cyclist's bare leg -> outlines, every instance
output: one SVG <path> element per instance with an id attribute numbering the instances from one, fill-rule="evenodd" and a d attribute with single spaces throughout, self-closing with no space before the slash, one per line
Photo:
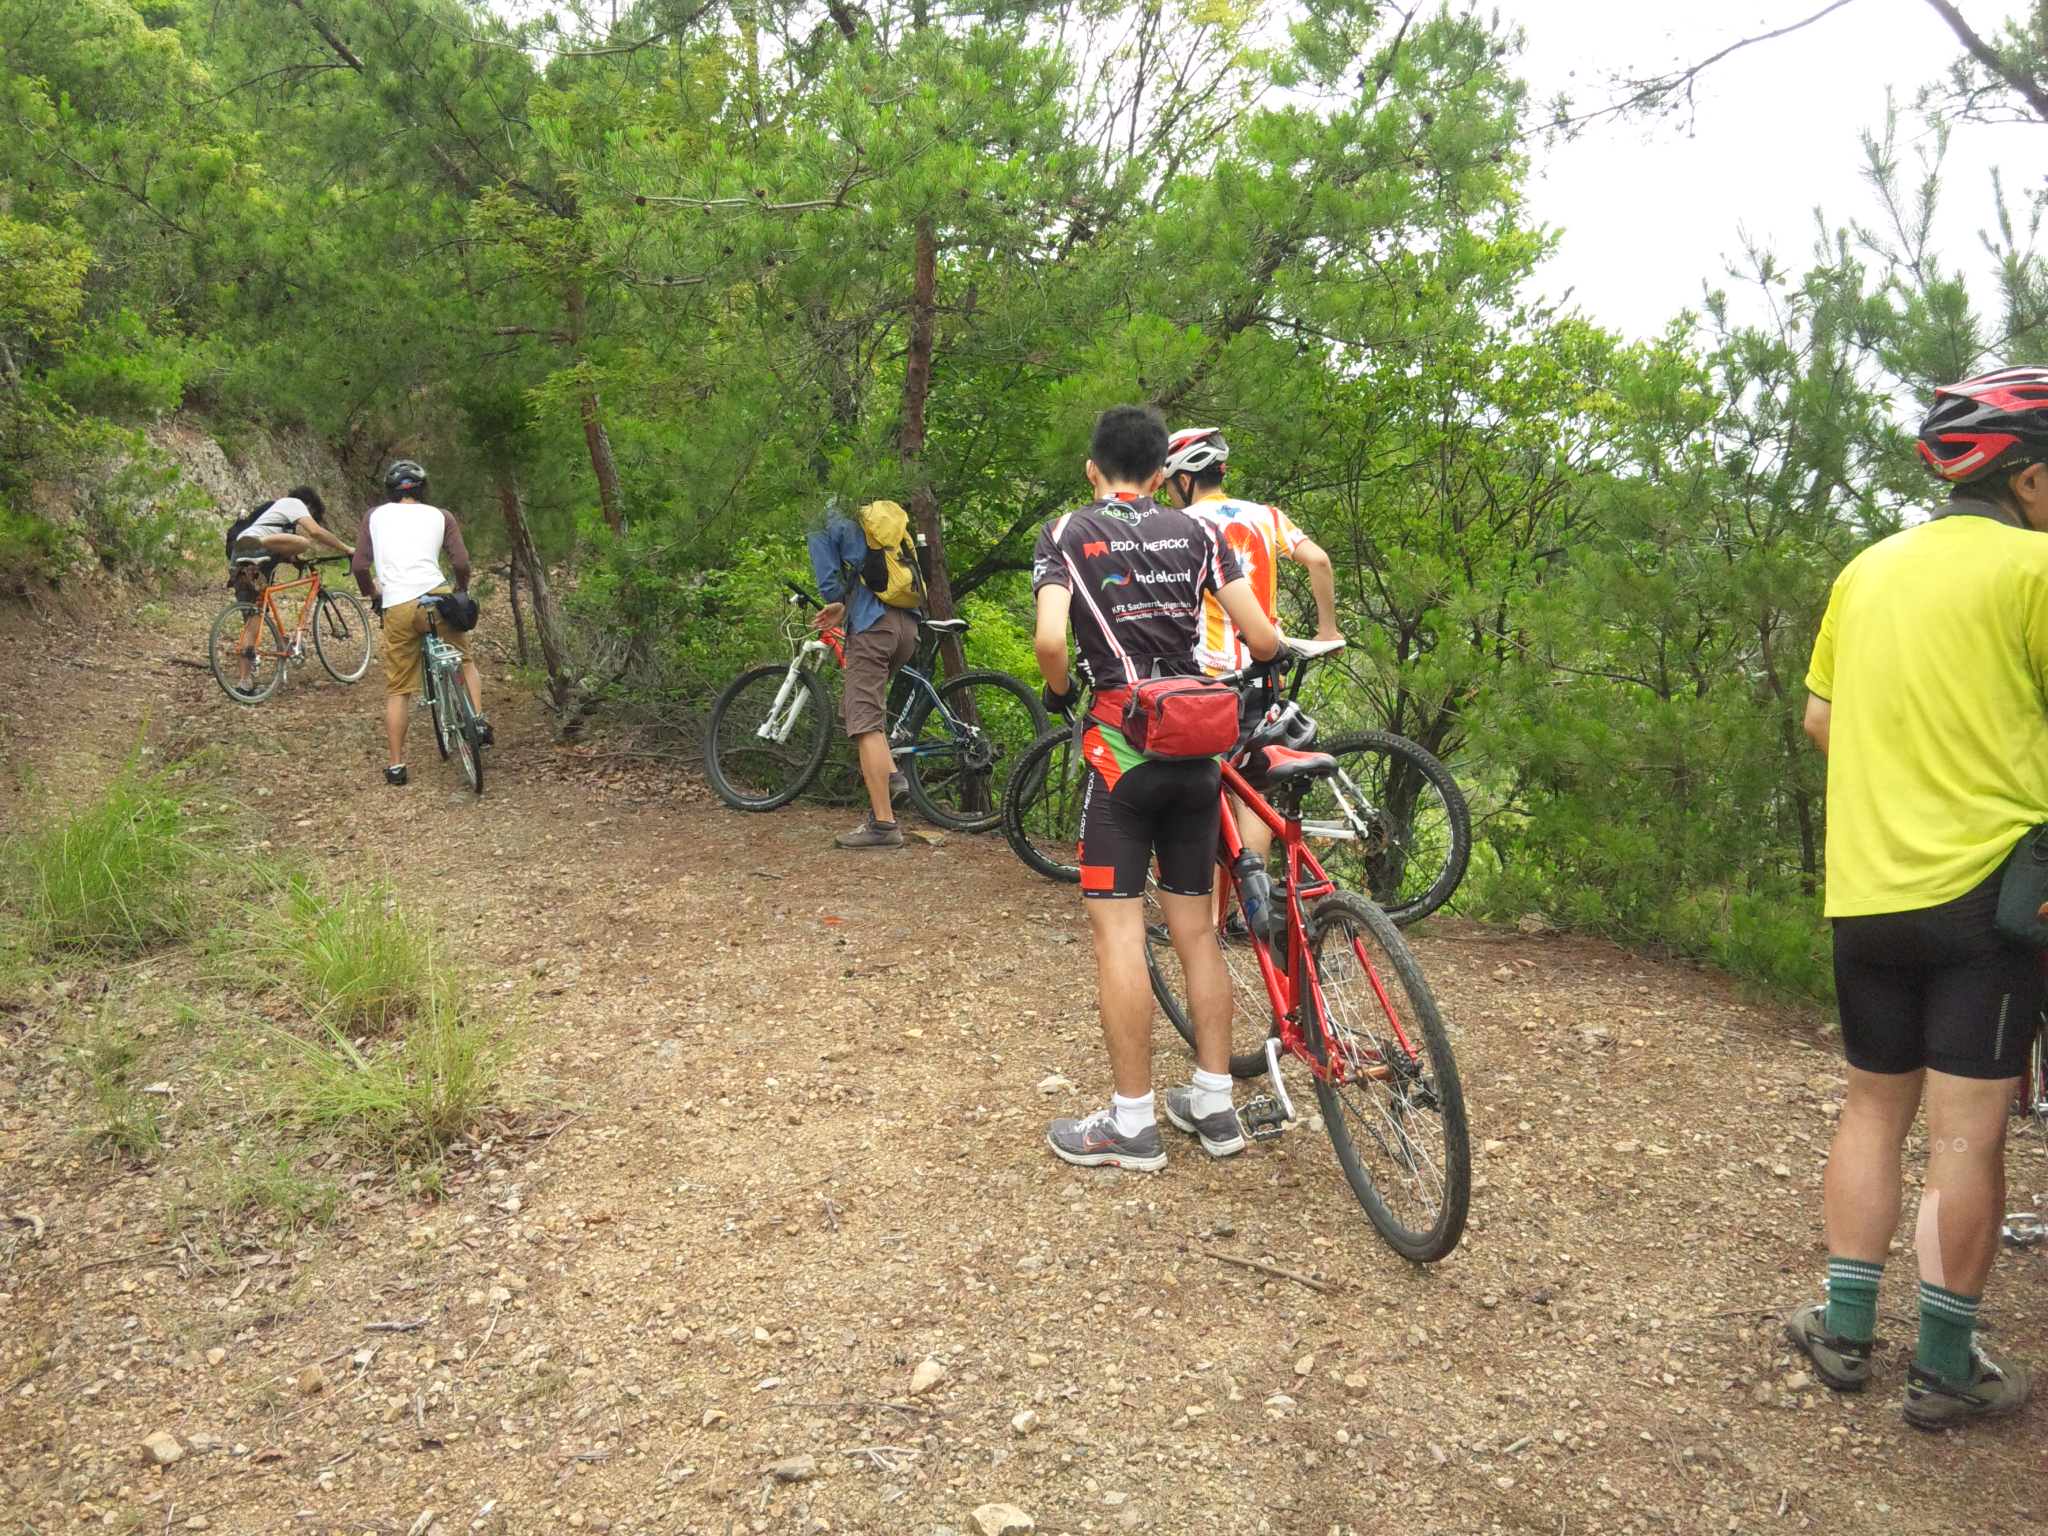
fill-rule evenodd
<path id="1" fill-rule="evenodd" d="M 1263 863 L 1269 855 L 1274 839 L 1273 831 L 1242 801 L 1231 795 L 1230 802 L 1243 845 Z M 1224 888 L 1223 866 L 1218 864 L 1218 889 Z"/>
<path id="2" fill-rule="evenodd" d="M 411 694 L 388 694 L 386 701 L 386 724 L 389 753 L 388 764 L 395 767 L 405 763 L 404 745 L 415 696 Z"/>
<path id="3" fill-rule="evenodd" d="M 1918 1108 L 1924 1073 L 1877 1074 L 1850 1067 L 1848 1092 L 1830 1152 L 1824 1180 L 1824 1222 L 1829 1254 L 1834 1257 L 1882 1264 L 1886 1260 L 1901 1208 L 1901 1148 Z"/>
<path id="4" fill-rule="evenodd" d="M 1967 1297 L 1981 1295 L 1996 1255 L 2005 1196 L 2004 1142 L 2014 1085 L 2011 1079 L 1973 1079 L 1929 1070 L 1925 1076 L 1929 1151 L 1917 1238 L 1921 1279 Z"/>
<path id="5" fill-rule="evenodd" d="M 1214 899 L 1212 895 L 1192 896 L 1161 891 L 1157 894 L 1184 977 L 1196 1038 L 1196 1064 L 1205 1071 L 1228 1074 L 1232 1023 L 1233 994 L 1229 974 L 1215 938 Z M 1149 989 L 1146 1023 L 1149 1046 Z"/>
<path id="6" fill-rule="evenodd" d="M 862 780 L 867 791 L 874 820 L 886 824 L 894 820 L 889 790 L 889 779 L 895 767 L 886 732 L 874 731 L 862 733 L 854 738 Z"/>
<path id="7" fill-rule="evenodd" d="M 254 652 L 259 640 L 262 624 L 262 610 L 259 605 L 251 611 L 243 630 L 238 661 L 238 681 L 246 685 L 251 677 L 254 665 Z"/>
<path id="8" fill-rule="evenodd" d="M 1085 899 L 1095 949 L 1100 1017 L 1116 1092 L 1126 1098 L 1141 1098 L 1150 1091 L 1151 1041 L 1154 1004 L 1145 960 L 1143 903 L 1139 898 L 1104 897 Z"/>
<path id="9" fill-rule="evenodd" d="M 283 560 L 296 560 L 306 555 L 312 548 L 312 540 L 300 535 L 279 533 L 263 535 L 260 541 L 265 550 L 271 555 Z"/>

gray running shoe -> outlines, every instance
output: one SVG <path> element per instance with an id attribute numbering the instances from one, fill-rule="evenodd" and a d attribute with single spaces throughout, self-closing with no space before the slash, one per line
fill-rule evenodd
<path id="1" fill-rule="evenodd" d="M 1217 1159 L 1244 1151 L 1246 1140 L 1235 1106 L 1198 1118 L 1192 1112 L 1191 1105 L 1195 1090 L 1191 1084 L 1167 1089 L 1163 1101 L 1166 1118 L 1175 1128 L 1197 1137 L 1206 1153 Z"/>
<path id="2" fill-rule="evenodd" d="M 1784 1322 L 1784 1336 L 1810 1360 L 1819 1379 L 1829 1388 L 1838 1392 L 1863 1392 L 1871 1375 L 1871 1344 L 1830 1336 L 1825 1327 L 1826 1303 L 1807 1304 L 1791 1313 Z"/>
<path id="3" fill-rule="evenodd" d="M 898 770 L 890 774 L 888 784 L 888 792 L 892 805 L 898 800 L 906 796 L 908 792 L 908 783 L 907 776 Z"/>
<path id="4" fill-rule="evenodd" d="M 904 846 L 904 836 L 899 825 L 895 823 L 884 825 L 878 824 L 870 812 L 853 831 L 839 835 L 834 839 L 837 846 L 844 849 L 899 848 Z"/>
<path id="5" fill-rule="evenodd" d="M 2006 1416 L 2017 1412 L 2030 1395 L 2031 1371 L 2025 1364 L 1995 1356 L 1978 1340 L 1972 1340 L 1973 1376 L 1967 1383 L 1951 1384 L 1915 1365 L 1909 1368 L 1904 1400 L 1904 1417 L 1909 1424 L 1924 1430 L 1937 1430 L 1957 1426 L 1971 1419 Z"/>
<path id="6" fill-rule="evenodd" d="M 1155 1123 L 1134 1136 L 1125 1138 L 1116 1131 L 1113 1108 L 1106 1108 L 1085 1117 L 1055 1119 L 1048 1125 L 1047 1142 L 1057 1157 L 1075 1166 L 1111 1166 L 1140 1171 L 1155 1171 L 1165 1167 L 1167 1160 Z"/>

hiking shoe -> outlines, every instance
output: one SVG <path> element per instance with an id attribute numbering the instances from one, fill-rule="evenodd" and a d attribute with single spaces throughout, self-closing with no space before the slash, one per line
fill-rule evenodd
<path id="1" fill-rule="evenodd" d="M 405 765 L 386 767 L 384 778 L 388 786 L 402 787 L 408 784 L 408 771 Z"/>
<path id="2" fill-rule="evenodd" d="M 1183 1085 L 1167 1089 L 1163 1101 L 1166 1118 L 1178 1130 L 1196 1136 L 1205 1152 L 1216 1158 L 1228 1157 L 1242 1151 L 1247 1146 L 1243 1128 L 1234 1105 L 1206 1116 L 1197 1117 L 1192 1113 L 1193 1085 Z"/>
<path id="3" fill-rule="evenodd" d="M 904 846 L 904 837 L 899 824 L 878 824 L 870 813 L 854 831 L 838 835 L 835 839 L 836 846 L 847 849 L 898 848 Z"/>
<path id="4" fill-rule="evenodd" d="M 495 738 L 494 730 L 487 718 L 480 715 L 475 718 L 476 736 L 477 744 L 483 746 L 489 746 L 494 744 Z"/>
<path id="5" fill-rule="evenodd" d="M 1853 1341 L 1828 1335 L 1825 1325 L 1826 1303 L 1820 1302 L 1798 1308 L 1785 1319 L 1783 1332 L 1786 1339 L 1809 1359 L 1819 1380 L 1836 1392 L 1863 1392 L 1867 1386 L 1871 1371 L 1871 1343 Z"/>
<path id="6" fill-rule="evenodd" d="M 898 800 L 906 796 L 908 792 L 908 782 L 906 774 L 898 771 L 892 771 L 888 783 L 888 793 L 892 806 Z"/>
<path id="7" fill-rule="evenodd" d="M 1116 1131 L 1113 1107 L 1104 1109 L 1082 1118 L 1060 1118 L 1049 1122 L 1046 1139 L 1053 1153 L 1064 1161 L 1079 1166 L 1110 1166 L 1141 1171 L 1155 1171 L 1165 1167 L 1167 1160 L 1155 1123 L 1134 1136 L 1125 1138 Z"/>
<path id="8" fill-rule="evenodd" d="M 1904 1417 L 1909 1424 L 1924 1430 L 1937 1430 L 1959 1425 L 1971 1419 L 1997 1417 L 2013 1414 L 2027 1401 L 2031 1386 L 2031 1370 L 2023 1364 L 1994 1356 L 1979 1340 L 1972 1340 L 1973 1377 L 1966 1383 L 1952 1384 L 1914 1365 L 1909 1368 L 1904 1400 Z"/>

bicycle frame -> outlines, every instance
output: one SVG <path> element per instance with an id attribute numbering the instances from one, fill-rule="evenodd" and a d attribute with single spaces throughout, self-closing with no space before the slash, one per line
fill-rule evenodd
<path id="1" fill-rule="evenodd" d="M 284 650 L 264 650 L 258 647 L 258 654 L 294 660 L 303 654 L 303 642 L 316 607 L 321 587 L 321 578 L 318 569 L 313 569 L 305 576 L 288 583 L 267 586 L 258 601 L 259 610 L 269 616 L 287 643 Z M 277 595 L 297 592 L 302 589 L 306 592 L 296 624 L 287 629 Z"/>
<path id="2" fill-rule="evenodd" d="M 799 674 L 818 665 L 827 653 L 844 669 L 847 634 L 843 626 L 833 626 L 812 637 L 807 626 L 788 625 L 784 633 L 793 649 L 788 671 L 760 726 L 754 731 L 757 738 L 780 745 L 786 743 L 800 721 L 808 693 L 797 684 Z M 955 739 L 966 732 L 961 722 L 945 705 L 928 673 L 939 646 L 939 636 L 931 635 L 921 641 L 914 658 L 897 674 L 904 693 L 887 732 L 894 759 L 945 754 L 958 750 L 952 740 L 920 745 L 907 736 L 911 715 L 922 700 L 928 699 Z"/>
<path id="3" fill-rule="evenodd" d="M 794 649 L 790 664 L 782 684 L 762 723 L 755 732 L 757 737 L 780 745 L 786 743 L 798 723 L 808 694 L 797 685 L 798 676 L 829 652 L 843 669 L 845 661 L 845 630 L 838 626 L 829 627 L 814 638 L 803 638 L 808 626 L 801 627 L 786 626 L 785 635 Z"/>
<path id="4" fill-rule="evenodd" d="M 1286 852 L 1285 894 L 1288 916 L 1285 973 L 1276 965 L 1269 945 L 1250 940 L 1280 1029 L 1277 1040 L 1269 1038 L 1267 1048 L 1269 1075 L 1281 1094 L 1276 1047 L 1302 1059 L 1317 1078 L 1342 1084 L 1352 1073 L 1341 1050 L 1322 1051 L 1320 1061 L 1309 1045 L 1303 1014 L 1303 1002 L 1312 1001 L 1318 1021 L 1327 1017 L 1319 979 L 1307 953 L 1304 902 L 1330 894 L 1337 888 L 1306 844 L 1300 815 L 1283 816 L 1246 779 L 1233 763 L 1222 762 L 1223 786 L 1219 796 L 1222 863 L 1227 872 L 1245 848 L 1230 801 L 1239 799 L 1282 843 Z M 1354 951 L 1401 1049 L 1411 1057 L 1417 1053 L 1363 945 L 1354 940 Z M 1236 884 L 1233 873 L 1218 884 L 1218 923 Z M 1363 1074 L 1380 1080 L 1392 1074 L 1383 1063 L 1362 1068 Z"/>

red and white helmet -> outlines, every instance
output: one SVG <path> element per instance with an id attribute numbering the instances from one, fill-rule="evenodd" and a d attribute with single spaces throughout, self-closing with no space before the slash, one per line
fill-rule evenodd
<path id="1" fill-rule="evenodd" d="M 1934 405 L 1920 427 L 1918 450 L 1931 471 L 1948 483 L 1967 484 L 2032 461 L 2048 459 L 2048 367 L 2012 367 L 1936 388 Z"/>
<path id="2" fill-rule="evenodd" d="M 1220 429 L 1193 427 L 1176 431 L 1170 436 L 1164 470 L 1168 478 L 1181 473 L 1198 473 L 1227 461 L 1229 451 Z"/>

